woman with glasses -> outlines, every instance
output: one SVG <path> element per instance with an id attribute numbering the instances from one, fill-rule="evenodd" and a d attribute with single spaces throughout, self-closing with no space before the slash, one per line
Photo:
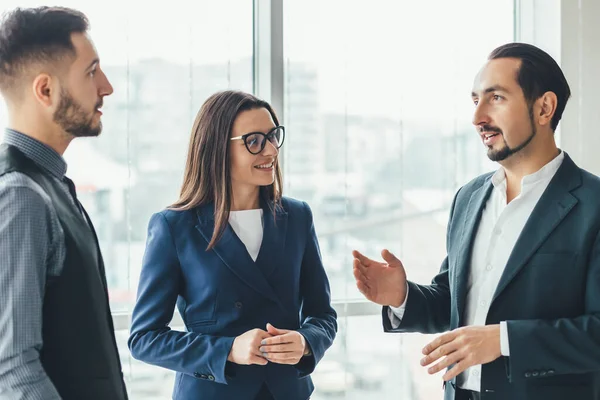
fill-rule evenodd
<path id="1" fill-rule="evenodd" d="M 322 264 L 310 208 L 306 203 L 282 196 L 282 180 L 279 162 L 279 150 L 284 142 L 285 132 L 269 104 L 249 94 L 235 91 L 224 91 L 211 96 L 202 106 L 193 125 L 180 199 L 169 208 L 153 215 L 149 223 L 147 242 L 128 344 L 134 358 L 177 372 L 173 399 L 306 400 L 313 390 L 310 374 L 332 343 L 337 331 L 336 313 L 331 306 L 329 283 Z M 185 325 L 185 332 L 169 328 L 176 304 Z"/>

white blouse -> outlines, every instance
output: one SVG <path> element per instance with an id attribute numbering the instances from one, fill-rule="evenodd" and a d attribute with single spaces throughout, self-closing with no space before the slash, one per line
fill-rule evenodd
<path id="1" fill-rule="evenodd" d="M 253 210 L 230 211 L 229 222 L 234 231 L 243 243 L 252 259 L 256 261 L 262 243 L 263 235 L 263 209 L 251 209 Z"/>

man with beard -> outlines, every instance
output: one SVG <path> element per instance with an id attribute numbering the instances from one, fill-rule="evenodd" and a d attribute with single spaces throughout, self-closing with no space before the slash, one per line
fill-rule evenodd
<path id="1" fill-rule="evenodd" d="M 109 307 L 104 267 L 93 225 L 77 198 L 73 182 L 65 176 L 67 166 L 62 155 L 75 137 L 98 136 L 101 130 L 100 111 L 104 97 L 110 95 L 113 89 L 100 67 L 96 50 L 87 34 L 88 20 L 82 13 L 71 9 L 42 7 L 33 9 L 17 9 L 5 15 L 0 25 L 0 92 L 7 103 L 9 123 L 0 152 L 0 399 L 127 399 Z"/>
<path id="2" fill-rule="evenodd" d="M 600 399 L 600 179 L 577 167 L 565 152 L 557 148 L 554 134 L 571 92 L 561 69 L 548 54 L 529 44 L 511 43 L 495 49 L 475 79 L 472 95 L 474 106 L 473 123 L 490 159 L 500 164 L 500 170 L 479 177 L 462 187 L 453 199 L 447 231 L 447 256 L 430 286 L 407 281 L 405 269 L 400 260 L 386 250 L 382 251 L 383 262 L 374 261 L 355 251 L 353 268 L 358 288 L 370 300 L 383 306 L 383 330 L 390 332 L 444 333 L 424 347 L 421 363 L 431 375 L 448 368 L 443 376 L 446 400 L 533 400 Z"/>

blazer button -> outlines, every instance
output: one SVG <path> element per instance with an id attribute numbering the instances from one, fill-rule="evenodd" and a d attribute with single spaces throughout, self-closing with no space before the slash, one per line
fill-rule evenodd
<path id="1" fill-rule="evenodd" d="M 551 369 L 547 371 L 549 375 L 550 374 L 554 374 L 556 372 L 552 369 Z"/>
<path id="2" fill-rule="evenodd" d="M 237 301 L 236 303 L 235 301 L 235 308 L 240 309 L 242 309 L 243 305 L 242 302 Z"/>
<path id="3" fill-rule="evenodd" d="M 208 375 L 208 379 L 211 381 L 214 381 L 215 380 L 214 376 L 210 375 Z"/>
<path id="4" fill-rule="evenodd" d="M 539 372 L 538 371 L 534 371 L 532 374 L 533 377 L 535 377 L 539 376 Z"/>
<path id="5" fill-rule="evenodd" d="M 203 374 L 201 376 L 202 379 L 206 379 L 209 377 L 207 375 Z"/>
<path id="6" fill-rule="evenodd" d="M 542 376 L 542 377 L 546 375 L 548 373 L 544 370 L 542 371 L 540 371 L 540 376 Z"/>
<path id="7" fill-rule="evenodd" d="M 199 378 L 201 378 L 201 374 L 200 374 L 196 372 L 193 373 L 194 377 Z"/>
<path id="8" fill-rule="evenodd" d="M 524 374 L 525 378 L 530 378 L 531 377 L 531 373 L 529 372 L 527 372 Z"/>

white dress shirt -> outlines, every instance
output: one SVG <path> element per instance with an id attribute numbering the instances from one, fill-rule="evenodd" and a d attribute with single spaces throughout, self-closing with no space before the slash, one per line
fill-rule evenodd
<path id="1" fill-rule="evenodd" d="M 565 154 L 561 151 L 559 155 L 535 173 L 523 177 L 520 194 L 507 204 L 506 189 L 506 176 L 502 167 L 492 177 L 493 190 L 484 208 L 473 246 L 466 298 L 465 325 L 485 326 L 492 298 L 500 280 L 510 255 L 530 215 L 563 161 Z M 481 383 L 481 364 L 467 369 L 457 377 L 458 386 L 464 389 L 480 392 Z M 390 307 L 388 314 L 393 328 L 399 327 L 407 302 L 398 308 Z M 505 320 L 500 323 L 501 333 L 501 355 L 510 356 L 507 326 Z"/>
<path id="2" fill-rule="evenodd" d="M 230 211 L 229 222 L 234 231 L 243 243 L 252 259 L 256 261 L 261 247 L 263 236 L 263 209 L 254 209 L 252 210 Z"/>

